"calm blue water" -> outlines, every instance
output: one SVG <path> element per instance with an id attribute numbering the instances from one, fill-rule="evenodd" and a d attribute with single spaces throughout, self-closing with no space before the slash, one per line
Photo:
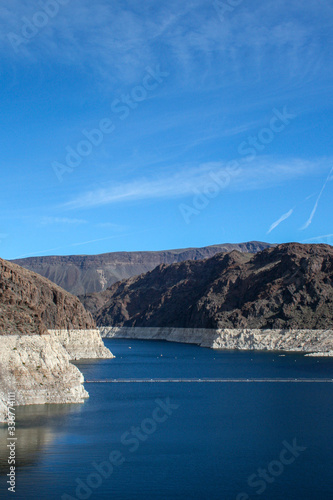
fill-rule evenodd
<path id="1" fill-rule="evenodd" d="M 53 405 L 17 408 L 18 426 L 18 455 L 17 491 L 15 495 L 7 492 L 5 475 L 7 471 L 6 429 L 0 429 L 0 497 L 22 499 L 65 499 L 74 498 L 144 500 L 170 499 L 283 500 L 317 500 L 333 498 L 333 407 L 332 403 L 333 385 L 328 383 L 282 384 L 263 383 L 219 384 L 148 383 L 144 384 L 86 384 L 91 397 L 82 405 Z M 188 345 L 146 341 L 109 340 L 105 343 L 117 357 L 113 360 L 90 361 L 77 363 L 87 380 L 115 378 L 300 378 L 333 378 L 333 360 L 305 357 L 301 354 L 288 354 L 282 358 L 279 353 L 237 352 L 215 351 Z M 104 462 L 103 469 L 97 473 L 94 463 L 97 468 Z M 294 443 L 297 449 L 288 450 Z M 75 491 L 79 483 L 82 489 Z"/>

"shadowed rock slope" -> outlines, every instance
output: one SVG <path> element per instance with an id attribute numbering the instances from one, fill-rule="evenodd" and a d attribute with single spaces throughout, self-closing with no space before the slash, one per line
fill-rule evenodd
<path id="1" fill-rule="evenodd" d="M 15 260 L 14 263 L 33 271 L 49 279 L 66 290 L 76 295 L 81 295 L 105 290 L 115 282 L 150 271 L 161 264 L 168 264 L 191 260 L 201 260 L 222 252 L 229 252 L 234 249 L 244 252 L 255 253 L 271 246 L 267 243 L 257 242 L 249 242 L 237 244 L 224 244 L 205 247 L 162 251 L 120 252 L 108 253 L 99 255 L 77 256 L 57 256 L 37 257 Z"/>
<path id="2" fill-rule="evenodd" d="M 95 329 L 95 323 L 90 313 L 86 311 L 78 299 L 45 278 L 35 273 L 22 268 L 10 262 L 0 259 L 0 335 L 35 335 L 48 334 L 47 329 L 71 329 Z"/>
<path id="3" fill-rule="evenodd" d="M 116 283 L 105 292 L 88 296 L 82 299 L 86 307 L 91 311 L 99 326 L 154 327 L 207 328 L 216 329 L 225 328 L 282 329 L 325 329 L 333 327 L 333 248 L 328 245 L 304 245 L 296 243 L 289 243 L 266 249 L 254 255 L 233 251 L 227 254 L 219 254 L 209 259 L 195 262 L 191 261 L 170 265 L 161 265 L 152 271 L 137 277 Z"/>

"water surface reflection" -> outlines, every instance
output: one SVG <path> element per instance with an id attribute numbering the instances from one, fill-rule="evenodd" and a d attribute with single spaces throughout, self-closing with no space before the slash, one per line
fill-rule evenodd
<path id="1" fill-rule="evenodd" d="M 43 453 L 44 449 L 65 433 L 67 416 L 82 412 L 82 404 L 47 404 L 45 405 L 38 405 L 20 406 L 16 407 L 16 430 L 15 437 L 17 438 L 16 445 L 16 465 L 18 468 L 30 466 L 36 464 Z M 8 472 L 8 450 L 7 446 L 8 430 L 6 424 L 0 424 L 0 475 L 6 475 Z M 64 425 L 60 425 L 62 419 Z"/>

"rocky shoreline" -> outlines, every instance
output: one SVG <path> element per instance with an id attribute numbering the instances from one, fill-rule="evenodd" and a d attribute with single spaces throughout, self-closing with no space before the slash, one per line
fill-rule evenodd
<path id="1" fill-rule="evenodd" d="M 160 328 L 138 327 L 100 327 L 99 330 L 102 338 L 119 338 L 153 340 L 164 340 L 174 342 L 189 343 L 215 349 L 266 350 L 297 351 L 311 353 L 311 355 L 329 356 L 333 356 L 333 330 L 308 330 L 292 329 L 288 330 L 278 329 L 268 329 L 264 330 L 254 329 L 206 329 L 184 328 Z"/>
<path id="2" fill-rule="evenodd" d="M 85 358 L 93 359 L 100 358 L 114 358 L 112 354 L 104 345 L 98 330 L 94 329 L 87 330 L 49 330 L 48 335 L 0 335 L 0 422 L 6 422 L 7 408 L 6 403 L 9 391 L 15 393 L 16 405 L 22 405 L 56 403 L 81 403 L 89 396 L 83 385 L 84 378 L 80 370 L 69 361 Z"/>

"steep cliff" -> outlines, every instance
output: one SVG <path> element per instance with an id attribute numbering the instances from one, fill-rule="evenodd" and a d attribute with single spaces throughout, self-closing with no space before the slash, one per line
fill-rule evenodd
<path id="1" fill-rule="evenodd" d="M 87 329 L 96 327 L 91 315 L 84 308 L 78 299 L 45 278 L 10 262 L 0 259 L 0 334 L 22 334 L 26 335 L 41 334 L 46 334 L 48 329 Z"/>

